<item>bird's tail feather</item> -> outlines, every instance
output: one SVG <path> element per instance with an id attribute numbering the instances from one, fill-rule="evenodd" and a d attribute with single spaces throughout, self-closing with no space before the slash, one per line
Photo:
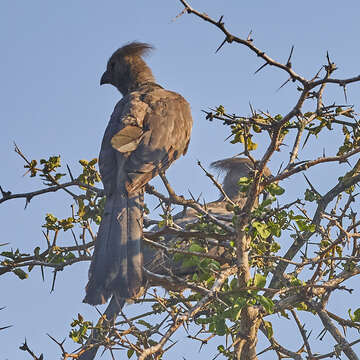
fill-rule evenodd
<path id="1" fill-rule="evenodd" d="M 142 267 L 143 263 L 141 249 L 142 228 L 143 220 L 143 190 L 128 194 L 122 191 L 115 192 L 107 198 L 103 215 L 95 243 L 95 249 L 89 271 L 89 281 L 86 288 L 86 294 L 84 302 L 94 305 L 98 304 L 105 303 L 112 293 L 119 298 L 129 298 L 137 295 L 142 287 Z"/>

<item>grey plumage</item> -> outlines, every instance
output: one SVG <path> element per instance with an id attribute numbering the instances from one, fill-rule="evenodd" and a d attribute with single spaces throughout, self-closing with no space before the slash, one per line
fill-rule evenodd
<path id="1" fill-rule="evenodd" d="M 218 170 L 226 172 L 224 177 L 222 186 L 224 191 L 231 200 L 235 202 L 245 198 L 245 195 L 239 192 L 238 180 L 242 177 L 249 177 L 250 174 L 254 167 L 252 162 L 247 158 L 228 158 L 213 162 L 210 166 Z M 219 201 L 223 201 L 223 197 L 221 194 Z"/>
<path id="2" fill-rule="evenodd" d="M 110 57 L 106 70 L 101 79 L 100 84 L 112 84 L 123 94 L 123 98 L 116 105 L 104 134 L 99 157 L 99 166 L 106 196 L 106 204 L 97 236 L 93 258 L 90 267 L 84 302 L 94 305 L 106 302 L 110 295 L 114 294 L 119 299 L 137 296 L 143 287 L 142 268 L 143 264 L 141 246 L 143 214 L 143 187 L 161 171 L 166 170 L 177 158 L 186 153 L 189 142 L 192 124 L 192 119 L 189 105 L 183 97 L 176 93 L 164 89 L 156 83 L 151 71 L 141 56 L 151 49 L 151 45 L 133 42 L 119 49 Z"/>

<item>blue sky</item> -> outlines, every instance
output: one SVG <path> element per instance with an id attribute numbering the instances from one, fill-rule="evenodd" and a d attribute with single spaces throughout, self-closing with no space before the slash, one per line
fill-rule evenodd
<path id="1" fill-rule="evenodd" d="M 268 67 L 254 77 L 254 72 L 263 63 L 243 46 L 226 44 L 218 54 L 214 52 L 224 38 L 218 30 L 192 16 L 184 15 L 175 19 L 183 8 L 178 0 L 91 1 L 87 0 L 52 2 L 43 0 L 29 1 L 11 0 L 0 3 L 0 45 L 2 49 L 0 75 L 3 85 L 0 89 L 1 108 L 0 157 L 1 171 L 0 186 L 15 193 L 34 190 L 41 187 L 40 183 L 23 176 L 23 162 L 13 151 L 14 140 L 28 157 L 36 159 L 61 154 L 64 164 L 69 164 L 75 173 L 79 169 L 77 161 L 82 158 L 90 159 L 98 155 L 102 135 L 112 110 L 120 95 L 114 87 L 98 85 L 107 60 L 115 49 L 127 42 L 137 40 L 151 43 L 157 48 L 147 60 L 159 84 L 182 94 L 191 104 L 194 122 L 191 144 L 187 156 L 176 162 L 168 172 L 168 177 L 178 193 L 188 195 L 188 188 L 194 194 L 202 193 L 206 200 L 214 200 L 218 193 L 195 164 L 198 159 L 205 165 L 240 152 L 241 148 L 224 142 L 229 130 L 218 122 L 207 123 L 201 110 L 221 104 L 231 113 L 249 115 L 249 101 L 255 109 L 270 110 L 273 114 L 287 112 L 294 103 L 297 93 L 291 84 L 276 92 L 287 76 L 276 69 Z M 291 46 L 295 45 L 293 64 L 296 71 L 311 78 L 325 62 L 326 50 L 338 66 L 337 78 L 359 75 L 359 3 L 355 0 L 340 3 L 322 0 L 294 2 L 284 1 L 217 1 L 193 0 L 191 5 L 217 19 L 222 15 L 230 31 L 245 38 L 251 29 L 255 44 L 277 60 L 286 62 Z M 97 319 L 96 310 L 82 303 L 88 264 L 80 264 L 59 274 L 55 290 L 51 295 L 51 272 L 47 273 L 46 281 L 42 283 L 39 271 L 35 270 L 28 280 L 22 282 L 10 274 L 0 278 L 1 294 L 0 307 L 7 306 L 0 314 L 0 327 L 10 323 L 14 326 L 0 334 L 0 360 L 27 358 L 18 348 L 25 337 L 36 353 L 44 352 L 46 359 L 60 357 L 57 346 L 47 338 L 46 333 L 60 339 L 67 335 L 70 321 L 79 311 L 88 318 Z M 9 242 L 13 248 L 28 250 L 43 242 L 41 230 L 45 213 L 52 212 L 58 217 L 68 216 L 71 200 L 61 193 L 33 199 L 26 211 L 22 199 L 0 205 L 1 233 L 0 243 Z M 339 174 L 332 166 L 324 166 L 309 173 L 313 182 L 325 191 L 334 185 Z M 303 159 L 314 157 L 314 153 L 327 146 L 329 155 L 337 151 L 330 145 L 336 135 L 330 133 L 328 139 L 321 139 L 306 150 Z M 286 180 L 287 198 L 302 196 L 305 185 L 302 176 L 297 176 L 295 185 Z M 341 88 L 332 86 L 325 101 L 344 101 Z M 174 359 L 191 358 L 192 348 L 187 341 L 188 352 L 181 346 L 173 352 Z M 360 86 L 356 84 L 348 88 L 349 102 L 358 105 Z M 276 154 L 269 166 L 275 173 L 287 153 Z M 255 156 L 261 156 L 267 144 L 260 144 Z M 208 358 L 206 351 L 197 356 Z M 341 303 L 334 303 L 334 307 L 344 304 L 344 296 Z M 152 183 L 161 187 L 157 179 Z M 288 337 L 289 345 L 295 340 Z"/>

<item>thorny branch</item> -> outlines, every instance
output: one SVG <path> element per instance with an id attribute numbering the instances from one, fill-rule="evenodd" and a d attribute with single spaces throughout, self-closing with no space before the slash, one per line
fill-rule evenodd
<path id="1" fill-rule="evenodd" d="M 139 357 L 139 360 L 143 360 L 147 359 L 150 355 L 155 354 L 160 351 L 168 340 L 169 340 L 173 333 L 189 319 L 194 317 L 198 312 L 203 310 L 210 301 L 215 297 L 217 293 L 220 289 L 227 278 L 232 275 L 237 271 L 236 267 L 232 267 L 218 274 L 217 278 L 208 294 L 202 298 L 199 302 L 185 313 L 184 314 L 174 315 L 174 319 L 172 324 L 169 329 L 166 333 L 161 339 L 158 344 L 144 350 Z"/>
<path id="2" fill-rule="evenodd" d="M 332 157 L 323 156 L 317 159 L 296 164 L 303 132 L 316 117 L 327 114 L 328 108 L 323 103 L 323 94 L 325 90 L 326 84 L 333 83 L 344 87 L 348 84 L 360 81 L 360 76 L 347 79 L 337 79 L 331 78 L 332 73 L 336 70 L 336 66 L 327 54 L 327 64 L 323 67 L 325 74 L 323 78 L 319 79 L 319 72 L 312 80 L 307 80 L 292 69 L 291 58 L 293 51 L 293 46 L 287 64 L 282 64 L 273 59 L 255 46 L 252 38 L 243 39 L 230 33 L 225 24 L 222 17 L 217 21 L 191 7 L 187 0 L 180 0 L 186 13 L 194 15 L 218 28 L 226 37 L 217 50 L 218 51 L 226 42 L 230 43 L 234 42 L 245 46 L 266 62 L 256 72 L 268 65 L 273 66 L 287 72 L 293 82 L 301 83 L 300 94 L 295 105 L 288 113 L 276 121 L 269 116 L 270 123 L 262 120 L 258 121 L 257 116 L 254 112 L 252 118 L 243 118 L 237 119 L 226 114 L 220 109 L 215 115 L 207 112 L 207 118 L 220 118 L 226 124 L 242 124 L 246 121 L 269 132 L 270 138 L 270 143 L 257 167 L 257 171 L 248 191 L 248 196 L 241 215 L 235 223 L 238 267 L 240 271 L 238 276 L 240 283 L 246 283 L 249 278 L 248 254 L 251 240 L 244 230 L 250 221 L 250 214 L 254 207 L 255 202 L 262 188 L 270 184 L 288 178 L 298 172 L 307 170 L 313 166 L 328 162 L 343 162 L 360 152 L 360 146 L 355 146 L 347 151 Z M 318 207 L 312 222 L 315 228 L 298 236 L 284 257 L 284 261 L 280 261 L 275 270 L 270 284 L 270 288 L 278 288 L 281 281 L 289 281 L 284 275 L 288 264 L 287 260 L 291 261 L 315 233 L 319 232 L 324 236 L 320 223 L 323 213 L 331 201 L 336 197 L 359 182 L 360 176 L 358 171 L 354 171 L 350 176 L 346 176 L 332 189 L 318 200 Z M 297 135 L 291 151 L 289 162 L 284 171 L 273 177 L 261 180 L 264 169 L 272 155 L 279 149 L 284 137 L 283 129 L 291 127 L 290 121 L 295 117 L 299 119 L 297 126 Z M 317 268 L 311 281 L 321 281 L 323 264 L 320 257 L 330 254 L 342 241 L 341 237 L 336 241 L 332 241 L 321 253 Z M 317 107 L 315 113 L 303 117 L 302 108 L 306 100 L 313 97 L 317 98 Z M 236 350 L 238 358 L 256 358 L 249 348 L 245 351 L 238 346 Z M 351 236 L 334 220 L 333 222 L 349 240 Z M 245 152 L 247 155 L 247 139 L 245 129 L 243 132 Z M 310 356 L 311 352 L 309 344 L 304 337 L 304 343 Z M 257 326 L 256 316 L 247 326 Z M 249 337 L 247 341 L 248 344 L 254 341 L 254 337 Z M 351 128 L 356 130 L 357 123 L 351 124 Z M 279 300 L 285 303 L 290 298 Z M 307 130 L 310 135 L 312 130 L 310 127 Z M 330 261 L 331 266 L 335 266 L 334 261 Z M 342 112 L 341 108 L 337 106 L 337 111 Z M 334 117 L 329 117 L 329 121 L 335 120 Z M 299 328 L 302 335 L 304 330 Z M 318 87 L 318 91 L 312 91 Z M 303 260 L 307 259 L 305 254 Z M 351 237 L 356 239 L 356 235 Z"/>
<path id="3" fill-rule="evenodd" d="M 2 198 L 0 198 L 0 204 L 6 201 L 18 198 L 26 198 L 26 204 L 30 203 L 30 202 L 34 197 L 51 192 L 55 192 L 59 190 L 69 188 L 67 187 L 75 186 L 82 187 L 90 190 L 96 193 L 100 196 L 104 195 L 103 189 L 100 189 L 81 182 L 77 180 L 72 181 L 49 187 L 35 191 L 26 193 L 21 193 L 13 194 L 8 191 L 4 191 L 0 186 L 0 190 L 2 194 Z"/>
<path id="4" fill-rule="evenodd" d="M 255 46 L 252 37 L 241 38 L 230 33 L 222 18 L 217 21 L 191 7 L 187 1 L 179 0 L 184 7 L 182 14 L 192 14 L 218 28 L 226 37 L 217 50 L 227 43 L 237 43 L 245 46 L 265 62 L 255 73 L 269 65 L 286 72 L 289 78 L 282 86 L 292 82 L 297 83 L 299 94 L 297 101 L 284 116 L 275 117 L 265 112 L 256 113 L 251 107 L 252 116 L 234 116 L 221 111 L 206 112 L 208 120 L 217 119 L 232 127 L 233 135 L 240 130 L 245 154 L 255 165 L 254 175 L 246 190 L 246 202 L 234 212 L 229 210 L 228 216 L 214 216 L 194 199 L 190 200 L 176 194 L 164 174 L 160 174 L 168 193 L 167 197 L 148 184 L 145 192 L 156 197 L 165 208 L 176 205 L 194 209 L 203 218 L 202 222 L 193 221 L 194 228 L 181 228 L 176 223 L 172 226 L 161 226 L 144 233 L 144 243 L 178 263 L 188 264 L 191 270 L 183 276 L 178 276 L 171 264 L 162 264 L 162 274 L 144 268 L 148 288 L 159 284 L 169 290 L 169 294 L 162 296 L 148 290 L 143 299 L 134 301 L 153 305 L 152 310 L 129 319 L 112 299 L 98 326 L 90 326 L 80 318 L 78 322 L 79 330 L 72 333 L 73 338 L 80 337 L 84 345 L 73 353 L 66 352 L 63 344 L 53 339 L 60 347 L 64 359 L 77 358 L 82 354 L 88 353 L 87 360 L 94 359 L 98 347 L 102 346 L 113 354 L 113 349 L 122 348 L 134 353 L 141 359 L 158 359 L 174 344 L 164 348 L 181 326 L 190 334 L 189 324 L 200 327 L 195 336 L 189 336 L 204 343 L 217 335 L 227 337 L 227 346 L 219 349 L 219 353 L 230 359 L 255 360 L 261 355 L 255 351 L 259 328 L 270 341 L 271 346 L 263 352 L 274 350 L 280 359 L 286 356 L 301 360 L 304 350 L 312 360 L 325 358 L 343 353 L 351 360 L 358 359 L 352 347 L 360 340 L 350 341 L 339 332 L 334 323 L 359 329 L 360 313 L 355 312 L 349 320 L 325 309 L 326 301 L 337 291 L 354 291 L 346 287 L 345 281 L 360 274 L 359 220 L 356 213 L 351 207 L 356 196 L 353 192 L 360 179 L 359 163 L 323 196 L 309 183 L 315 206 L 315 212 L 312 217 L 299 199 L 270 209 L 259 202 L 259 194 L 267 190 L 273 197 L 274 186 L 297 173 L 306 171 L 323 163 L 346 162 L 360 152 L 359 129 L 352 106 L 334 104 L 326 106 L 323 97 L 327 84 L 338 84 L 345 89 L 346 85 L 360 81 L 360 76 L 344 79 L 331 78 L 336 66 L 327 55 L 327 64 L 310 80 L 303 77 L 292 68 L 293 46 L 286 64 L 280 63 Z M 82 233 L 78 242 L 74 233 L 75 246 L 59 246 L 58 233 L 67 230 L 65 226 L 54 229 L 48 228 L 46 235 L 47 248 L 33 256 L 6 251 L 0 269 L 0 275 L 26 267 L 54 268 L 55 273 L 74 262 L 88 261 L 96 237 L 91 227 L 92 222 L 78 215 Z M 344 137 L 343 149 L 334 156 L 321 156 L 313 160 L 299 161 L 300 146 L 306 133 L 305 145 L 311 135 L 317 135 L 324 126 L 331 128 L 332 123 L 342 126 Z M 312 340 L 299 320 L 295 307 L 300 311 L 313 311 L 338 344 L 334 351 L 319 356 L 313 349 Z M 284 314 L 291 311 L 304 345 L 297 351 L 291 351 L 275 340 L 272 324 L 264 319 L 272 319 L 274 314 Z M 2 196 L 0 203 L 17 198 L 25 198 L 27 203 L 36 196 L 64 189 L 77 201 L 79 196 L 67 190 L 73 186 L 88 190 L 98 197 L 104 196 L 103 190 L 71 177 L 72 181 L 61 184 L 49 175 L 47 188 L 27 193 L 13 194 L 0 188 Z M 265 168 L 282 145 L 288 131 L 296 131 L 287 165 L 273 177 L 263 177 Z M 251 129 L 255 127 L 269 135 L 270 142 L 258 163 L 251 156 Z M 281 236 L 281 232 L 291 235 L 291 243 L 284 256 L 279 256 L 276 238 Z M 235 205 L 214 178 L 199 162 L 201 167 L 231 206 Z M 303 114 L 303 105 L 310 99 L 316 100 L 316 110 Z M 150 324 L 143 319 L 150 314 L 162 316 L 160 323 Z M 30 172 L 34 165 L 16 148 L 18 154 L 24 159 Z M 112 323 L 120 312 L 123 321 Z M 355 121 L 342 121 L 339 116 L 348 117 Z M 313 121 L 322 122 L 314 130 Z M 341 197 L 349 195 L 344 206 Z M 330 210 L 326 210 L 334 200 L 336 204 Z M 171 237 L 178 239 L 172 242 L 164 239 Z M 135 320 L 140 320 L 145 329 L 137 324 Z M 160 223 L 150 219 L 149 224 Z M 207 340 L 201 339 L 200 335 L 206 335 Z M 222 250 L 219 255 L 213 249 Z"/>
<path id="5" fill-rule="evenodd" d="M 313 301 L 309 301 L 309 303 L 313 309 L 317 312 L 325 328 L 334 338 L 337 342 L 339 346 L 338 348 L 339 354 L 343 351 L 347 357 L 351 360 L 359 360 L 358 356 L 355 353 L 346 339 L 342 336 L 340 332 L 335 326 L 326 312 L 321 305 L 316 303 Z"/>

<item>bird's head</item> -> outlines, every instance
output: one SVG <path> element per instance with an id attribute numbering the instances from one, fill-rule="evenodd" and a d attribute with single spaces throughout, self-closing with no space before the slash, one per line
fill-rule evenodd
<path id="1" fill-rule="evenodd" d="M 224 190 L 228 197 L 234 201 L 238 201 L 244 194 L 239 193 L 239 179 L 243 177 L 251 177 L 253 173 L 254 169 L 254 164 L 247 158 L 226 158 L 228 159 L 219 160 L 212 163 L 211 166 L 214 168 L 225 172 L 225 175 L 222 186 Z M 264 176 L 268 177 L 272 175 L 270 171 L 266 166 L 264 169 Z"/>
<path id="2" fill-rule="evenodd" d="M 102 76 L 100 81 L 100 85 L 106 84 L 110 84 L 114 86 L 124 95 L 140 86 L 143 83 L 150 82 L 154 82 L 154 78 L 150 69 L 142 58 L 145 55 L 154 48 L 149 44 L 137 42 L 132 42 L 122 47 L 115 51 L 108 61 L 106 70 Z"/>

